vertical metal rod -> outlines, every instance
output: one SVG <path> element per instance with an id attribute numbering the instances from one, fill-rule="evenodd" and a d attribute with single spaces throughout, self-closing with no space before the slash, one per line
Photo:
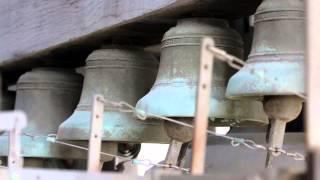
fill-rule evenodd
<path id="1" fill-rule="evenodd" d="M 210 106 L 210 100 L 212 77 L 212 73 L 214 61 L 214 54 L 207 49 L 211 46 L 214 46 L 214 43 L 212 39 L 207 37 L 202 39 L 200 63 L 199 82 L 197 92 L 196 112 L 195 116 L 194 125 L 194 129 L 192 147 L 192 162 L 191 171 L 193 175 L 200 175 L 204 173 L 205 155 L 206 151 L 207 137 L 208 119 Z"/>
<path id="2" fill-rule="evenodd" d="M 283 145 L 285 133 L 286 126 L 286 122 L 279 119 L 273 119 L 269 122 L 271 123 L 271 127 L 269 132 L 268 143 L 270 147 L 275 148 L 281 149 Z M 272 159 L 273 159 L 272 155 L 275 152 L 267 151 L 267 155 L 265 165 L 266 168 L 270 168 L 271 167 Z"/>
<path id="3" fill-rule="evenodd" d="M 17 128 L 19 126 L 17 125 L 19 121 L 16 119 L 14 119 L 16 125 L 15 126 L 9 133 L 9 147 L 8 162 L 8 166 L 10 169 L 15 168 L 22 168 L 23 164 L 23 159 L 21 156 L 21 129 Z"/>
<path id="4" fill-rule="evenodd" d="M 100 157 L 101 146 L 102 132 L 103 123 L 104 105 L 104 100 L 103 96 L 99 95 L 95 95 L 93 101 L 91 116 L 91 125 L 90 132 L 89 147 L 88 158 L 87 171 L 92 172 L 98 172 L 101 170 Z"/>
<path id="5" fill-rule="evenodd" d="M 21 139 L 21 129 L 15 128 L 9 132 L 9 146 L 8 163 L 8 167 L 11 168 L 21 168 L 23 165 L 23 160 L 21 156 L 21 143 L 20 145 Z M 19 123 L 16 121 L 15 119 L 16 123 Z"/>
<path id="6" fill-rule="evenodd" d="M 320 14 L 320 1 L 316 0 L 308 0 L 307 3 L 307 60 L 306 67 L 305 71 L 307 76 L 307 93 L 308 97 L 307 104 L 307 119 L 306 123 L 307 131 L 307 141 L 309 149 L 315 149 L 320 151 L 320 132 L 319 130 L 320 124 L 319 116 L 320 98 L 320 40 L 319 34 L 320 30 L 320 20 L 319 22 Z"/>
<path id="7" fill-rule="evenodd" d="M 307 21 L 307 27 L 306 25 L 307 33 L 307 41 L 306 46 L 307 58 L 305 69 L 306 74 L 307 78 L 307 92 L 308 98 L 306 103 L 307 107 L 306 131 L 307 148 L 310 154 L 308 165 L 308 179 L 316 180 L 320 180 L 320 171 L 318 170 L 320 165 L 320 132 L 319 130 L 320 124 L 319 114 L 320 100 L 320 39 L 319 35 L 320 29 L 320 23 L 319 19 L 320 15 L 320 0 L 308 0 L 306 5 Z"/>

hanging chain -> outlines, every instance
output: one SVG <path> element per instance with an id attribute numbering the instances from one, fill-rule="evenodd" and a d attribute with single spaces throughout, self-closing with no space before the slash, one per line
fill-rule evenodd
<path id="1" fill-rule="evenodd" d="M 267 147 L 263 145 L 259 144 L 258 144 L 252 140 L 248 139 L 234 137 L 226 135 L 217 134 L 216 132 L 207 129 L 207 133 L 211 135 L 217 136 L 230 140 L 230 142 L 233 147 L 237 147 L 241 145 L 243 145 L 248 148 L 254 150 L 258 150 L 258 149 L 267 151 L 271 151 L 276 156 L 278 156 L 282 154 L 295 159 L 296 160 L 305 160 L 305 156 L 297 152 L 294 153 L 288 152 L 286 150 L 278 148 Z M 137 118 L 141 120 L 145 120 L 148 118 L 159 119 L 167 121 L 184 126 L 192 128 L 194 128 L 194 126 L 190 124 L 176 120 L 171 118 L 158 115 L 149 113 L 147 113 L 144 111 L 137 109 L 131 105 L 126 102 L 120 101 L 122 102 L 117 102 L 105 100 L 105 103 L 114 106 L 113 110 L 117 109 L 118 112 L 127 113 L 133 113 Z"/>
<path id="2" fill-rule="evenodd" d="M 145 159 L 130 159 L 130 158 L 112 154 L 104 152 L 100 152 L 101 155 L 117 158 L 124 160 L 127 162 L 131 161 L 131 163 L 135 165 L 152 166 L 163 168 L 170 168 L 182 171 L 188 173 L 190 172 L 190 169 L 177 166 L 169 164 L 155 163 L 154 164 L 151 160 Z M 56 137 L 56 135 L 52 134 L 47 136 L 47 141 L 54 143 L 63 145 L 79 149 L 87 151 L 89 151 L 89 148 L 73 144 L 57 140 Z"/>
<path id="3" fill-rule="evenodd" d="M 186 123 L 167 117 L 149 113 L 146 113 L 145 111 L 138 109 L 126 102 L 122 101 L 118 102 L 100 99 L 97 100 L 102 101 L 106 106 L 106 109 L 110 111 L 116 111 L 124 113 L 132 113 L 140 120 L 145 120 L 148 118 L 152 118 L 159 119 L 167 121 L 187 127 L 194 128 L 194 126 L 190 124 Z M 221 137 L 230 140 L 230 144 L 234 147 L 239 147 L 237 146 L 243 145 L 248 148 L 254 150 L 272 151 L 274 156 L 278 156 L 282 154 L 292 158 L 299 161 L 305 160 L 305 156 L 297 152 L 294 153 L 288 152 L 285 149 L 269 147 L 259 144 L 254 141 L 249 139 L 239 138 L 226 135 L 222 135 L 210 130 L 206 130 L 208 134 Z M 164 168 L 170 168 L 182 171 L 188 173 L 190 172 L 190 169 L 177 166 L 169 164 L 153 163 L 147 159 L 139 160 L 141 159 L 129 159 L 129 158 L 112 154 L 103 152 L 99 152 L 103 155 L 121 159 L 128 161 L 131 161 L 134 165 L 152 166 Z M 215 53 L 216 59 L 227 63 L 231 67 L 235 69 L 240 70 L 246 63 L 242 60 L 236 57 L 231 55 L 224 51 L 218 48 L 209 46 L 208 50 Z M 22 133 L 33 138 L 40 138 L 38 137 L 46 138 L 50 142 L 68 146 L 71 147 L 88 151 L 89 149 L 86 147 L 68 143 L 62 141 L 58 141 L 55 134 L 49 134 L 48 136 L 38 135 L 34 135 L 26 133 Z M 302 93 L 287 91 L 290 93 L 292 93 L 305 100 L 307 96 Z M 5 166 L 0 166 L 1 169 Z M 268 78 L 267 80 L 271 82 Z"/>
<path id="4" fill-rule="evenodd" d="M 130 158 L 112 154 L 104 152 L 100 152 L 101 155 L 111 157 L 118 158 L 127 162 L 131 161 L 132 164 L 136 165 L 140 165 L 150 167 L 148 166 L 153 166 L 161 168 L 169 168 L 179 170 L 186 173 L 190 173 L 190 169 L 189 168 L 185 168 L 170 164 L 157 163 L 153 163 L 151 160 L 147 159 L 130 159 Z M 88 147 L 81 146 L 74 144 L 61 141 L 57 140 L 56 138 L 57 134 L 48 134 L 47 136 L 43 135 L 35 135 L 28 133 L 24 132 L 23 135 L 30 137 L 34 139 L 41 138 L 46 138 L 46 141 L 53 143 L 67 146 L 87 151 L 89 151 Z M 100 101 L 104 102 L 105 104 L 109 104 L 109 106 L 107 106 L 107 109 L 110 110 L 117 111 L 125 113 L 132 113 L 133 111 L 132 109 L 133 107 L 127 103 L 123 102 L 120 102 L 121 109 L 117 108 L 118 106 L 119 108 L 119 104 L 101 99 L 97 99 Z M 142 115 L 138 116 L 136 116 L 142 118 L 142 120 L 146 120 L 146 116 Z M 5 166 L 0 166 L 0 168 L 8 168 Z M 111 105 L 115 107 L 116 108 L 110 108 L 110 105 Z"/>

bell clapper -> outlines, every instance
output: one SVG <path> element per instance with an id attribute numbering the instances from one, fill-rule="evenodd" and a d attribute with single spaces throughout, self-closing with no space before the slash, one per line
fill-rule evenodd
<path id="1" fill-rule="evenodd" d="M 269 148 L 271 148 L 267 151 L 267 155 L 265 165 L 266 169 L 271 167 L 272 156 L 278 156 L 281 152 L 277 152 L 278 149 L 282 149 L 286 127 L 286 123 L 287 123 L 297 118 L 300 113 L 302 108 L 302 104 L 303 100 L 296 96 L 272 96 L 267 98 L 264 102 L 264 109 L 266 113 L 269 117 L 271 125 L 269 132 L 268 140 Z"/>
<path id="2" fill-rule="evenodd" d="M 170 144 L 167 155 L 165 161 L 165 163 L 173 166 L 181 166 L 181 162 L 185 153 L 184 151 L 186 146 L 183 145 L 191 142 L 193 131 L 192 133 L 192 128 L 184 126 L 170 122 L 165 122 L 164 126 L 166 131 L 168 135 L 171 139 Z M 192 120 L 193 119 L 187 118 L 180 118 L 179 120 L 182 122 L 186 123 L 191 124 Z"/>
<path id="3" fill-rule="evenodd" d="M 176 139 L 172 139 L 170 143 L 170 145 L 166 156 L 165 163 L 171 165 L 178 165 L 178 160 L 179 156 L 183 143 L 183 142 L 175 140 Z"/>
<path id="4" fill-rule="evenodd" d="M 269 131 L 269 135 L 268 140 L 269 147 L 271 147 L 276 150 L 274 151 L 267 151 L 267 154 L 265 167 L 267 168 L 271 167 L 272 156 L 271 155 L 275 156 L 279 155 L 279 152 L 275 152 L 278 150 L 276 149 L 281 149 L 283 144 L 285 132 L 286 124 L 286 122 L 279 119 L 275 119 L 270 121 L 271 125 L 271 127 Z"/>

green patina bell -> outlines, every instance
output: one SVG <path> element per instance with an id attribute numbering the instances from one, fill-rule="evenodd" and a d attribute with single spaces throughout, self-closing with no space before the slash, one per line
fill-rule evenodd
<path id="1" fill-rule="evenodd" d="M 259 97 L 263 96 L 264 109 L 270 120 L 271 124 L 268 139 L 269 146 L 276 149 L 281 149 L 283 144 L 285 131 L 287 123 L 297 118 L 301 111 L 304 100 L 294 95 L 304 93 L 304 39 L 305 35 L 304 14 L 304 0 L 264 0 L 257 10 L 255 17 L 255 26 L 253 44 L 247 63 L 243 68 L 230 79 L 226 93 L 226 97 L 233 98 Z M 271 151 L 268 151 L 265 166 L 270 167 L 272 158 Z"/>
<path id="2" fill-rule="evenodd" d="M 295 93 L 304 93 L 304 42 L 305 30 L 304 19 L 304 1 L 298 0 L 265 0 L 259 7 L 255 15 L 255 25 L 252 49 L 246 65 L 230 79 L 227 89 L 226 96 L 232 98 L 237 98 L 249 96 L 284 95 L 291 95 Z"/>
<path id="3" fill-rule="evenodd" d="M 137 48 L 118 47 L 110 46 L 93 52 L 88 57 L 86 61 L 85 73 L 85 77 L 80 101 L 75 111 L 69 118 L 60 125 L 58 133 L 58 139 L 67 140 L 88 141 L 90 133 L 91 109 L 93 96 L 99 94 L 103 95 L 106 100 L 119 102 L 124 101 L 130 104 L 135 104 L 141 97 L 147 93 L 155 79 L 158 65 L 158 61 L 151 55 Z M 104 117 L 103 133 L 102 138 L 103 141 L 123 142 L 142 142 L 167 143 L 169 139 L 166 134 L 163 127 L 163 122 L 157 120 L 151 121 L 143 121 L 136 119 L 132 113 L 126 113 L 110 110 L 111 107 L 106 106 Z"/>
<path id="4" fill-rule="evenodd" d="M 156 81 L 148 94 L 137 102 L 136 108 L 146 111 L 148 113 L 177 118 L 184 120 L 193 118 L 195 113 L 196 95 L 196 91 L 198 83 L 200 52 L 200 45 L 202 37 L 208 36 L 213 38 L 217 47 L 222 49 L 236 56 L 241 57 L 243 52 L 242 45 L 242 41 L 238 33 L 230 29 L 226 21 L 218 19 L 198 18 L 180 20 L 177 25 L 165 33 L 162 41 L 160 66 Z M 210 119 L 214 121 L 214 126 L 234 126 L 257 125 L 264 125 L 268 123 L 267 118 L 263 111 L 262 103 L 254 100 L 238 101 L 233 101 L 225 99 L 225 92 L 227 80 L 233 73 L 232 69 L 224 62 L 216 60 L 215 62 L 210 103 Z M 176 135 L 169 133 L 171 138 Z"/>
<path id="5" fill-rule="evenodd" d="M 80 96 L 82 81 L 82 77 L 71 70 L 55 68 L 36 68 L 31 71 L 24 74 L 18 79 L 16 94 L 15 109 L 24 111 L 28 118 L 28 126 L 23 130 L 22 141 L 22 156 L 29 158 L 75 158 L 80 156 L 79 153 L 72 153 L 74 149 L 47 142 L 46 137 L 47 135 L 56 133 L 61 122 L 71 114 L 75 108 Z M 8 153 L 8 136 L 6 134 L 0 137 L 0 156 L 6 156 Z"/>

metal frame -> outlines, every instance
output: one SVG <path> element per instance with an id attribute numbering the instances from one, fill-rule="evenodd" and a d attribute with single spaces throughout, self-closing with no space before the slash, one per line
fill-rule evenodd
<path id="1" fill-rule="evenodd" d="M 196 175 L 204 173 L 204 166 L 206 149 L 207 139 L 207 133 L 209 113 L 212 76 L 214 63 L 214 54 L 207 48 L 214 46 L 214 42 L 211 38 L 205 37 L 207 38 L 203 38 L 201 48 L 200 66 L 199 77 L 199 82 L 197 92 L 196 112 L 195 116 L 194 125 L 193 141 L 192 146 L 193 153 L 192 154 L 192 161 L 191 170 L 192 174 Z"/>
<path id="2" fill-rule="evenodd" d="M 320 1 L 312 0 L 307 0 L 307 15 L 308 19 L 307 24 L 307 61 L 306 65 L 307 85 L 307 92 L 308 96 L 307 105 L 307 118 L 306 120 L 308 149 L 312 155 L 310 160 L 309 158 L 310 166 L 308 167 L 309 173 L 309 179 L 320 179 L 320 172 L 315 169 L 320 165 L 320 132 L 318 129 L 320 126 L 320 122 L 318 119 L 318 113 L 320 105 L 320 50 L 320 38 L 317 38 L 320 28 L 320 23 L 318 19 L 320 16 Z M 204 37 L 201 48 L 200 75 L 197 98 L 193 146 L 192 173 L 195 174 L 203 174 L 204 170 L 204 165 L 207 137 L 206 131 L 209 108 L 209 99 L 211 91 L 210 87 L 212 74 L 214 54 L 208 47 L 214 45 L 213 40 Z M 12 119 L 14 116 L 2 113 L 0 115 L 0 120 L 5 119 L 11 119 L 9 124 L 7 121 L 1 124 L 3 129 L 10 130 L 10 143 L 9 164 L 9 168 L 12 169 L 23 166 L 20 154 L 20 140 L 19 136 L 22 128 L 26 126 L 25 117 L 22 113 L 16 119 Z M 99 143 L 99 126 L 91 131 L 90 146 L 88 169 L 90 171 L 97 171 L 97 160 L 99 156 L 96 152 L 100 149 L 101 141 Z M 73 173 L 72 179 L 93 179 L 95 174 L 89 173 L 77 173 Z M 47 174 L 53 173 L 56 175 L 60 175 L 61 178 L 67 178 L 68 172 L 43 171 L 37 170 L 36 173 L 44 172 Z M 92 118 L 97 120 L 92 122 L 92 127 L 96 127 L 101 122 L 99 117 L 95 118 L 93 113 Z M 93 112 L 101 112 L 101 105 L 93 106 Z M 101 174 L 104 178 L 111 177 L 111 173 L 105 176 Z M 4 171 L 0 170 L 0 175 L 5 172 L 10 173 L 9 171 Z M 136 179 L 135 175 L 126 179 Z M 119 175 L 119 178 L 124 178 L 126 175 Z M 49 176 L 45 179 L 57 179 Z M 26 174 L 33 172 L 31 171 L 26 171 Z M 95 145 L 99 145 L 98 149 Z M 205 177 L 202 179 L 206 179 L 209 177 Z M 202 177 L 196 177 L 201 179 Z"/>

